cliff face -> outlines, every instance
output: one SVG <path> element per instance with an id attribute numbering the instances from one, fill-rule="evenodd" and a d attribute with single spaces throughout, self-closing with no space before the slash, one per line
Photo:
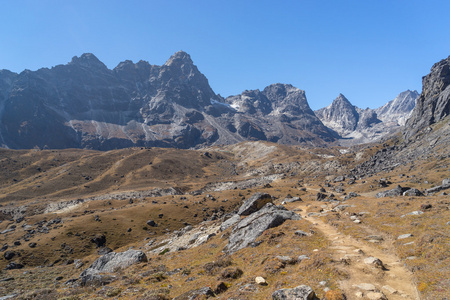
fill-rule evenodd
<path id="1" fill-rule="evenodd" d="M 182 51 L 176 53 L 162 66 L 153 65 L 143 61 L 136 62 L 124 61 L 111 71 L 92 54 L 87 53 L 72 59 L 67 65 L 59 65 L 49 69 L 44 68 L 34 72 L 28 70 L 18 74 L 4 70 L 0 71 L 0 142 L 2 146 L 16 149 L 37 147 L 62 148 L 87 148 L 105 150 L 135 146 L 152 146 L 186 148 L 218 144 L 228 144 L 248 140 L 267 140 L 295 144 L 306 142 L 321 145 L 334 140 L 327 129 L 314 115 L 308 105 L 304 92 L 289 85 L 276 84 L 268 87 L 263 91 L 247 91 L 236 97 L 236 103 L 231 105 L 214 93 L 205 77 L 194 64 L 189 54 Z"/>
<path id="2" fill-rule="evenodd" d="M 406 129 L 404 133 L 405 138 L 408 139 L 421 130 L 432 124 L 442 120 L 450 114 L 450 56 L 446 59 L 444 59 L 432 66 L 431 72 L 422 79 L 423 89 L 417 101 L 416 106 L 410 118 L 406 123 Z"/>

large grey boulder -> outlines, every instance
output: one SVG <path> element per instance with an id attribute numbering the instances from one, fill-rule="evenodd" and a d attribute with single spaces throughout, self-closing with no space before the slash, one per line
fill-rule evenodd
<path id="1" fill-rule="evenodd" d="M 119 269 L 125 268 L 137 263 L 142 262 L 148 262 L 147 257 L 144 252 L 135 250 L 128 250 L 128 251 L 117 253 L 111 252 L 98 258 L 92 265 L 83 271 L 80 275 L 81 280 L 84 284 L 88 284 L 92 281 L 97 281 L 101 273 L 112 273 Z"/>
<path id="2" fill-rule="evenodd" d="M 294 288 L 288 289 L 282 289 L 275 291 L 272 295 L 272 299 L 275 300 L 316 300 L 320 299 L 316 297 L 315 293 L 312 289 L 311 287 L 305 285 L 301 285 Z"/>
<path id="3" fill-rule="evenodd" d="M 389 190 L 377 193 L 376 196 L 376 198 L 390 197 L 393 197 L 402 196 L 404 192 L 408 191 L 410 189 L 408 188 L 404 188 L 399 185 L 396 188 Z"/>
<path id="4" fill-rule="evenodd" d="M 302 218 L 297 214 L 288 210 L 282 206 L 276 206 L 271 203 L 267 203 L 263 208 L 240 221 L 234 228 L 229 238 L 229 242 L 225 248 L 224 251 L 230 254 L 235 252 L 248 246 L 252 243 L 267 229 L 279 226 L 287 220 L 299 220 Z"/>
<path id="5" fill-rule="evenodd" d="M 241 216 L 247 216 L 257 211 L 263 207 L 266 203 L 272 202 L 272 198 L 269 194 L 265 193 L 254 193 L 250 198 L 245 201 L 239 209 L 237 214 Z"/>

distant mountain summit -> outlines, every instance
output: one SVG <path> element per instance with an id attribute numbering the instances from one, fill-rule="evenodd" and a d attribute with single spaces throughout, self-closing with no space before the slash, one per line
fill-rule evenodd
<path id="1" fill-rule="evenodd" d="M 359 108 L 351 104 L 350 101 L 341 94 L 330 105 L 314 112 L 325 125 L 339 134 L 342 139 L 340 143 L 344 145 L 372 142 L 377 140 L 400 129 L 409 117 L 415 105 L 415 102 L 419 95 L 416 91 L 408 91 L 399 94 L 394 100 L 390 101 L 382 107 L 375 109 L 368 108 L 364 109 Z"/>
<path id="2" fill-rule="evenodd" d="M 395 123 L 397 125 L 404 126 L 407 120 L 410 116 L 415 106 L 415 102 L 419 96 L 418 92 L 414 90 L 414 91 L 407 90 L 407 91 L 401 93 L 393 100 L 384 105 L 379 108 L 375 109 L 377 116 L 381 121 L 386 123 L 389 122 Z"/>
<path id="3" fill-rule="evenodd" d="M 314 112 L 322 121 L 326 126 L 334 130 L 342 136 L 344 136 L 352 132 L 356 129 L 360 117 L 355 106 L 354 107 L 344 95 L 340 94 L 329 106 L 318 110 Z"/>
<path id="4" fill-rule="evenodd" d="M 334 140 L 333 134 L 322 124 L 309 107 L 304 92 L 290 85 L 274 84 L 261 91 L 246 91 L 240 95 L 224 99 L 214 93 L 205 77 L 194 64 L 189 54 L 181 50 L 170 57 L 163 66 L 152 65 L 144 61 L 133 63 L 130 59 L 120 63 L 111 71 L 95 55 L 88 53 L 73 57 L 69 64 L 31 71 L 27 70 L 19 74 L 4 70 L 0 71 L 0 144 L 4 147 L 17 149 L 38 147 L 61 148 L 84 148 L 105 150 L 135 146 L 150 146 L 188 148 L 220 144 L 227 144 L 250 140 L 267 140 L 281 143 L 323 145 Z"/>

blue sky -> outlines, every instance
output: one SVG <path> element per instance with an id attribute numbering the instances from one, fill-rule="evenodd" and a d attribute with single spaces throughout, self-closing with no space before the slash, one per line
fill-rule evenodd
<path id="1" fill-rule="evenodd" d="M 421 78 L 428 73 L 434 63 L 450 55 L 450 19 L 447 15 L 450 10 L 450 1 L 382 0 L 327 1 L 315 0 L 270 1 L 200 0 L 121 1 L 47 0 L 6 0 L 0 2 L 0 69 L 8 69 L 17 72 L 68 63 L 72 57 L 88 52 L 93 53 L 111 69 L 126 58 L 134 61 L 145 60 L 161 66 L 175 51 L 183 50 L 189 53 L 201 72 L 206 75 L 213 90 L 223 96 L 238 94 L 247 89 L 262 89 L 273 82 L 289 83 L 305 91 L 311 107 L 315 109 L 329 105 L 341 92 L 356 106 L 376 108 L 391 100 L 399 93 L 408 89 L 421 91 Z"/>

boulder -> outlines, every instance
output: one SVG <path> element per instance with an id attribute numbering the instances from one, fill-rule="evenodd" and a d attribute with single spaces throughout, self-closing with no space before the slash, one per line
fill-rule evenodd
<path id="1" fill-rule="evenodd" d="M 389 190 L 377 193 L 376 196 L 376 198 L 389 197 L 393 197 L 402 196 L 404 192 L 405 192 L 410 189 L 408 188 L 404 188 L 399 185 L 396 188 Z"/>
<path id="2" fill-rule="evenodd" d="M 157 225 L 155 221 L 153 220 L 149 220 L 145 223 L 148 223 L 146 224 L 152 227 L 156 227 Z"/>
<path id="3" fill-rule="evenodd" d="M 385 269 L 385 268 L 382 261 L 380 259 L 373 257 L 367 257 L 369 258 L 365 258 L 364 261 L 365 264 L 374 265 L 374 266 L 383 270 Z"/>
<path id="4" fill-rule="evenodd" d="M 214 293 L 210 287 L 206 287 L 202 288 L 189 291 L 181 295 L 174 298 L 172 299 L 175 300 L 186 300 L 203 299 L 216 296 L 214 294 Z"/>
<path id="5" fill-rule="evenodd" d="M 334 182 L 340 182 L 345 181 L 345 177 L 343 176 L 337 176 L 334 180 Z"/>
<path id="6" fill-rule="evenodd" d="M 106 239 L 105 235 L 96 235 L 95 237 L 91 239 L 91 242 L 95 243 L 98 249 L 99 248 L 105 246 L 106 240 Z"/>
<path id="7" fill-rule="evenodd" d="M 22 269 L 24 266 L 22 264 L 14 262 L 12 262 L 8 264 L 5 269 L 8 270 L 18 269 Z"/>
<path id="8" fill-rule="evenodd" d="M 284 204 L 296 202 L 300 202 L 303 200 L 299 197 L 294 197 L 290 198 L 285 198 L 283 202 L 281 203 Z"/>
<path id="9" fill-rule="evenodd" d="M 403 239 L 409 238 L 413 236 L 412 234 L 404 234 L 397 237 L 398 240 Z"/>
<path id="10" fill-rule="evenodd" d="M 272 299 L 275 300 L 317 300 L 320 298 L 317 298 L 314 292 L 311 287 L 305 285 L 301 285 L 294 288 L 288 289 L 282 289 L 275 291 L 272 295 Z"/>
<path id="11" fill-rule="evenodd" d="M 267 285 L 267 284 L 266 280 L 262 277 L 261 276 L 257 276 L 255 279 L 255 282 L 260 285 L 265 285 L 263 286 Z"/>
<path id="12" fill-rule="evenodd" d="M 403 196 L 423 196 L 422 192 L 421 192 L 417 189 L 408 189 L 407 191 L 403 192 Z"/>
<path id="13" fill-rule="evenodd" d="M 269 194 L 265 193 L 254 193 L 249 199 L 245 201 L 239 209 L 237 214 L 241 216 L 247 216 L 257 211 L 263 207 L 266 203 L 272 202 L 272 198 Z"/>
<path id="14" fill-rule="evenodd" d="M 101 273 L 112 273 L 118 269 L 125 268 L 131 265 L 141 262 L 146 262 L 147 258 L 144 252 L 135 250 L 130 250 L 123 252 L 119 253 L 111 252 L 100 257 L 89 267 L 83 271 L 80 275 L 81 280 L 84 284 L 88 284 L 93 281 L 98 281 L 96 280 L 100 278 L 95 277 Z"/>
<path id="15" fill-rule="evenodd" d="M 229 238 L 229 241 L 224 251 L 230 254 L 235 252 L 248 246 L 252 243 L 267 229 L 279 226 L 287 220 L 299 220 L 302 218 L 297 214 L 288 210 L 282 206 L 276 206 L 271 203 L 267 203 L 263 208 L 240 221 L 234 228 Z"/>
<path id="16" fill-rule="evenodd" d="M 316 201 L 322 201 L 326 199 L 327 197 L 327 195 L 323 193 L 319 192 L 318 192 L 316 196 Z"/>
<path id="17" fill-rule="evenodd" d="M 308 236 L 309 234 L 301 230 L 296 230 L 294 234 L 297 236 L 301 236 L 300 237 L 304 236 Z"/>

